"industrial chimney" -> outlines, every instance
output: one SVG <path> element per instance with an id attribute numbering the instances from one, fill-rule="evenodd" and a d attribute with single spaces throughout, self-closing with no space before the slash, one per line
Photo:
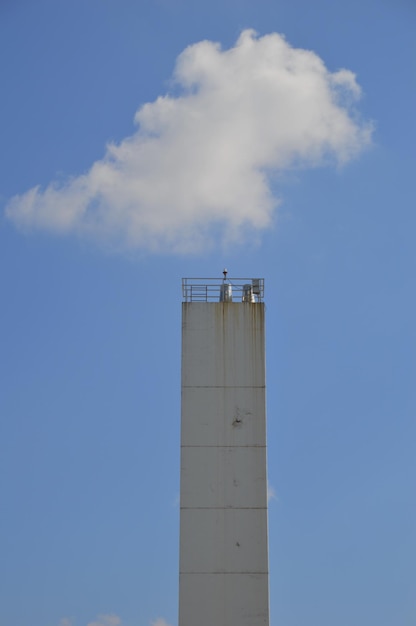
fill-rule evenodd
<path id="1" fill-rule="evenodd" d="M 181 484 L 180 493 L 180 551 L 179 626 L 268 626 L 269 622 L 265 389 L 264 279 L 228 279 L 224 269 L 224 279 L 183 279 L 182 332 Z"/>

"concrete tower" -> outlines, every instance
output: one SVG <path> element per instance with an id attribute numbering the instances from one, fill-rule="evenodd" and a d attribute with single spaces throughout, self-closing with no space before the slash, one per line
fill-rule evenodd
<path id="1" fill-rule="evenodd" d="M 183 279 L 182 341 L 181 485 L 180 496 L 180 563 L 179 626 L 269 626 L 266 451 L 264 309 L 262 279 L 227 279 L 224 271 L 224 280 L 206 279 Z"/>

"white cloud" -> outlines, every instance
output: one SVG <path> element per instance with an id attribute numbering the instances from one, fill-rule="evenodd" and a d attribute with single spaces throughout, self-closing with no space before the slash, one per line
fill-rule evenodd
<path id="1" fill-rule="evenodd" d="M 121 626 L 121 618 L 114 614 L 104 614 L 98 616 L 96 620 L 87 624 L 87 626 Z"/>
<path id="2" fill-rule="evenodd" d="M 204 40 L 189 47 L 178 57 L 174 76 L 180 95 L 166 95 L 141 107 L 135 115 L 136 132 L 119 143 L 108 145 L 103 159 L 95 162 L 87 173 L 68 179 L 64 184 L 53 182 L 44 189 L 36 187 L 11 199 L 6 208 L 6 214 L 18 227 L 45 229 L 59 233 L 73 233 L 89 236 L 120 248 L 137 248 L 152 251 L 185 252 L 198 250 L 209 242 L 215 232 L 222 241 L 242 239 L 247 230 L 259 232 L 271 225 L 278 201 L 271 189 L 271 183 L 281 173 L 293 167 L 314 167 L 332 162 L 342 164 L 355 156 L 370 142 L 371 125 L 359 121 L 353 106 L 360 93 L 354 74 L 345 68 L 332 74 L 314 52 L 292 47 L 277 33 L 261 37 L 248 30 L 243 32 L 233 48 L 223 51 L 219 44 Z"/>
<path id="3" fill-rule="evenodd" d="M 273 501 L 271 500 L 276 500 L 278 499 L 274 487 L 269 483 L 267 483 L 267 498 L 268 502 Z"/>
<path id="4" fill-rule="evenodd" d="M 122 621 L 120 617 L 114 614 L 101 614 L 97 616 L 96 620 L 87 624 L 87 626 L 122 626 Z M 159 618 L 151 623 L 151 626 L 169 626 L 171 625 L 162 618 Z M 72 620 L 68 618 L 62 618 L 59 623 L 59 626 L 72 626 Z"/>

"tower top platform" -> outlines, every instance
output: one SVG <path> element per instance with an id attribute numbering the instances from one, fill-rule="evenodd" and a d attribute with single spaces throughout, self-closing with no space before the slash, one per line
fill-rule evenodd
<path id="1" fill-rule="evenodd" d="M 249 302 L 254 303 L 263 302 L 264 294 L 264 278 L 229 278 L 225 269 L 224 271 L 224 278 L 182 278 L 182 293 L 184 302 Z"/>

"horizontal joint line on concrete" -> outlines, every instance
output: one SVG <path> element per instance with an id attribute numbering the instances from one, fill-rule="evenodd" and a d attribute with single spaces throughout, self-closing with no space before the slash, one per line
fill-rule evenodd
<path id="1" fill-rule="evenodd" d="M 268 571 L 230 571 L 232 572 L 226 571 L 217 570 L 213 571 L 180 571 L 180 574 L 191 575 L 218 575 L 216 574 L 225 575 L 268 575 Z"/>
<path id="2" fill-rule="evenodd" d="M 182 506 L 181 505 L 180 510 L 223 510 L 225 509 L 230 510 L 228 509 L 237 510 L 262 510 L 267 511 L 267 507 L 238 507 L 230 505 L 224 505 L 226 506 L 218 507 L 209 507 L 211 506 L 203 507 L 188 507 Z"/>
<path id="3" fill-rule="evenodd" d="M 182 385 L 182 389 L 239 389 L 264 389 L 267 387 L 264 385 Z"/>
<path id="4" fill-rule="evenodd" d="M 184 444 L 180 446 L 183 448 L 236 448 L 265 448 L 268 446 L 262 445 L 255 445 L 257 444 L 251 445 L 219 445 L 213 444 L 209 445 L 189 444 Z"/>

